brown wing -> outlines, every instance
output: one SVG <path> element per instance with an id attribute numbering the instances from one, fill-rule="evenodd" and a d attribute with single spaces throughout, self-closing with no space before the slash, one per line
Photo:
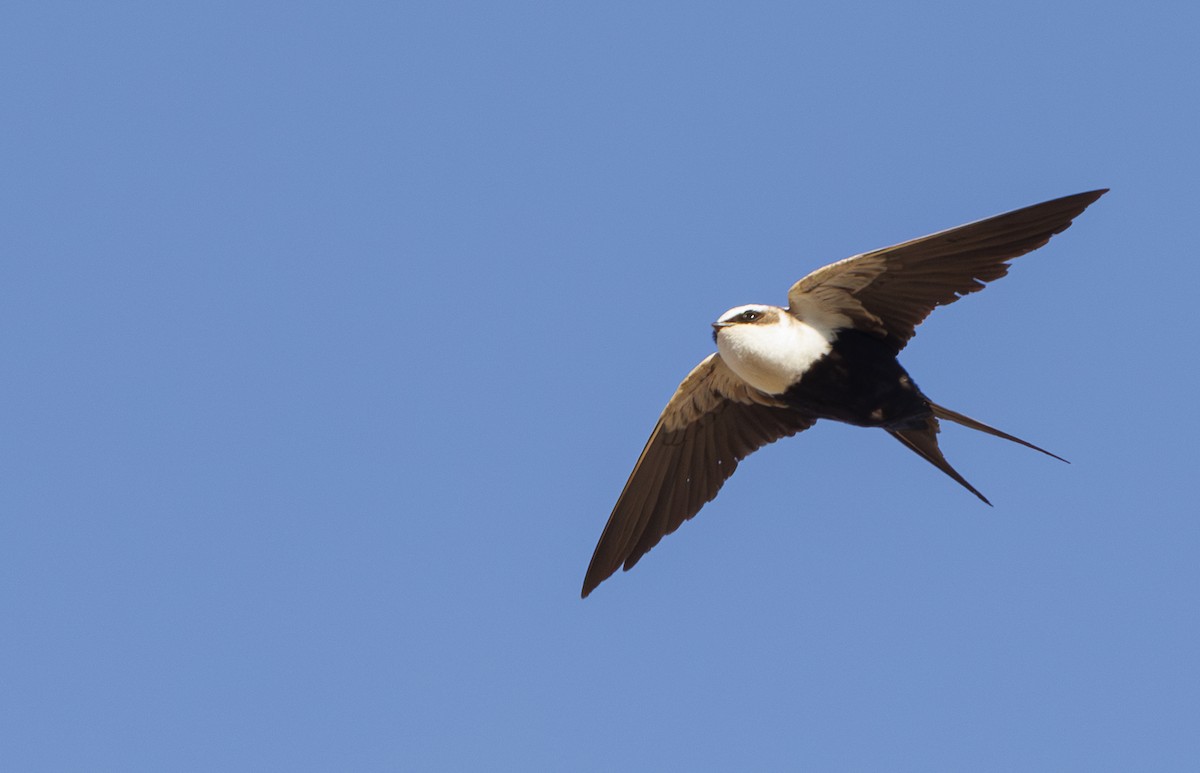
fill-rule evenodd
<path id="1" fill-rule="evenodd" d="M 800 280 L 789 291 L 790 311 L 798 317 L 832 327 L 851 327 L 874 332 L 886 338 L 899 352 L 914 334 L 916 328 L 936 306 L 946 305 L 1007 274 L 1008 261 L 1045 245 L 1052 236 L 1061 232 L 1108 189 L 1103 189 L 1060 198 L 849 258 L 823 267 Z"/>
<path id="2" fill-rule="evenodd" d="M 762 446 L 810 427 L 816 419 L 790 408 L 747 385 L 726 366 L 717 353 L 703 360 L 685 379 L 667 405 L 638 460 L 606 524 L 587 571 L 582 590 L 583 598 L 620 568 L 630 569 L 643 555 L 716 496 L 723 483 L 733 474 L 739 461 Z"/>

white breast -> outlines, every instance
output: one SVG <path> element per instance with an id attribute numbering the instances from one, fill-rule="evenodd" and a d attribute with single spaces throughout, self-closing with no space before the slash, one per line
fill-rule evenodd
<path id="1" fill-rule="evenodd" d="M 818 360 L 831 351 L 834 334 L 830 331 L 819 329 L 782 312 L 778 322 L 771 324 L 738 324 L 720 329 L 717 338 L 718 349 L 723 360 L 740 377 L 752 386 L 770 394 L 780 394 L 797 381 Z"/>

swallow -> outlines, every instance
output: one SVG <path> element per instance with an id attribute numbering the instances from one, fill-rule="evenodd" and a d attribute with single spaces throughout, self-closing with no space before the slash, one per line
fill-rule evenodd
<path id="1" fill-rule="evenodd" d="M 687 375 L 664 409 L 621 492 L 594 551 L 581 591 L 584 598 L 620 568 L 631 569 L 645 554 L 713 499 L 742 459 L 763 446 L 808 429 L 821 419 L 883 429 L 987 504 L 992 504 L 947 462 L 938 445 L 939 419 L 1009 440 L 1061 460 L 1045 449 L 937 404 L 924 394 L 896 358 L 935 307 L 947 305 L 1007 274 L 1010 260 L 1040 248 L 1108 190 L 1101 189 L 1052 200 L 841 260 L 810 273 L 789 288 L 787 308 L 760 304 L 738 306 L 724 313 L 711 326 L 716 349 Z"/>

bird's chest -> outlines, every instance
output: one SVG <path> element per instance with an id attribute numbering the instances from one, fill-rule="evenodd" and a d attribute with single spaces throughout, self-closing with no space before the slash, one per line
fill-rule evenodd
<path id="1" fill-rule="evenodd" d="M 822 332 L 801 322 L 784 325 L 762 326 L 740 326 L 719 337 L 718 348 L 722 358 L 737 375 L 752 386 L 769 394 L 782 394 L 819 360 L 831 351 L 832 343 Z"/>

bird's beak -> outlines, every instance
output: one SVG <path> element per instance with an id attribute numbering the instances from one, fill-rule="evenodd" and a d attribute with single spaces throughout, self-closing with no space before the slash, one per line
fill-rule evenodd
<path id="1" fill-rule="evenodd" d="M 726 322 L 718 321 L 711 324 L 714 329 L 714 333 L 725 327 L 731 326 L 732 323 Z"/>

